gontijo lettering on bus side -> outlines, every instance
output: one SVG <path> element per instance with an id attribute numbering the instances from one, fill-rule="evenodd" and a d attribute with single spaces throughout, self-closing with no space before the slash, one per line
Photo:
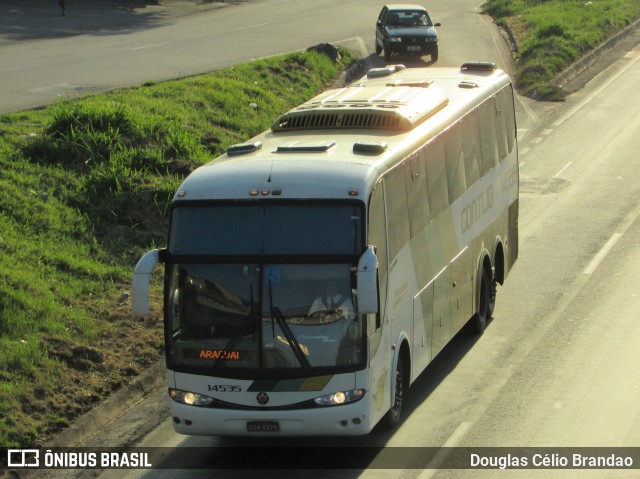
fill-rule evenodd
<path id="1" fill-rule="evenodd" d="M 518 176 L 517 167 L 510 161 L 503 161 L 477 182 L 455 202 L 451 205 L 455 228 L 460 248 L 468 243 L 490 225 L 497 217 L 503 211 L 518 198 Z"/>

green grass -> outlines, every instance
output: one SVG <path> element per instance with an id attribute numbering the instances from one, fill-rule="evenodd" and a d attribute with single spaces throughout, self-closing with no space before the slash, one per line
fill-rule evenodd
<path id="1" fill-rule="evenodd" d="M 488 0 L 483 7 L 484 11 L 492 16 L 498 24 L 511 27 L 516 35 L 518 42 L 516 85 L 520 92 L 532 98 L 555 100 L 564 99 L 564 92 L 548 82 L 568 66 L 602 42 L 640 18 L 640 3 L 636 0 Z"/>
<path id="2" fill-rule="evenodd" d="M 162 331 L 159 310 L 159 283 L 154 291 L 156 307 L 154 318 L 143 320 L 132 319 L 127 296 L 133 266 L 143 252 L 165 242 L 167 205 L 182 180 L 191 170 L 221 154 L 229 145 L 244 141 L 269 127 L 274 118 L 321 91 L 355 58 L 345 50 L 338 64 L 317 53 L 295 53 L 178 81 L 154 83 L 75 101 L 64 101 L 48 108 L 0 116 L 0 447 L 36 445 L 126 382 L 130 377 L 162 356 Z"/>

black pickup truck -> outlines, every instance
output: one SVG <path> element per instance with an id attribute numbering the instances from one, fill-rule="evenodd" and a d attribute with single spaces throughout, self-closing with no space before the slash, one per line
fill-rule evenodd
<path id="1" fill-rule="evenodd" d="M 438 60 L 438 37 L 435 27 L 440 27 L 440 23 L 433 23 L 426 9 L 418 5 L 385 5 L 382 9 L 377 20 L 375 44 L 376 53 L 384 53 L 385 61 L 390 61 L 393 54 L 404 55 L 415 55 L 419 56 L 430 55 L 432 63 Z"/>

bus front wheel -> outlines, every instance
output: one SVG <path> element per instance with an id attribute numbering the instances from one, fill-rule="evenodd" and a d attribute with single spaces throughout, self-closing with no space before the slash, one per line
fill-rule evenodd
<path id="1" fill-rule="evenodd" d="M 400 420 L 407 391 L 407 381 L 404 370 L 405 368 L 402 356 L 399 356 L 396 368 L 396 375 L 394 397 L 390 410 L 386 414 L 385 419 L 387 427 L 392 428 L 398 424 Z"/>

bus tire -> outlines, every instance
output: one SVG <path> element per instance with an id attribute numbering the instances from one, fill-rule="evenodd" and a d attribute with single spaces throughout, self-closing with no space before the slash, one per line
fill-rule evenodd
<path id="1" fill-rule="evenodd" d="M 482 272 L 478 306 L 478 310 L 471 319 L 468 324 L 470 331 L 475 334 L 480 334 L 483 332 L 490 317 L 490 309 L 492 285 L 493 281 L 490 273 L 488 273 L 486 268 L 482 268 Z"/>
<path id="2" fill-rule="evenodd" d="M 408 383 L 405 372 L 405 366 L 402 354 L 398 358 L 396 369 L 396 377 L 393 403 L 385 416 L 385 420 L 386 426 L 390 429 L 395 427 L 401 419 L 403 406 L 405 401 L 408 389 Z"/>
<path id="3" fill-rule="evenodd" d="M 492 318 L 495 306 L 497 293 L 497 287 L 498 283 L 493 275 L 491 282 L 490 290 L 489 293 L 488 304 L 487 319 Z"/>

